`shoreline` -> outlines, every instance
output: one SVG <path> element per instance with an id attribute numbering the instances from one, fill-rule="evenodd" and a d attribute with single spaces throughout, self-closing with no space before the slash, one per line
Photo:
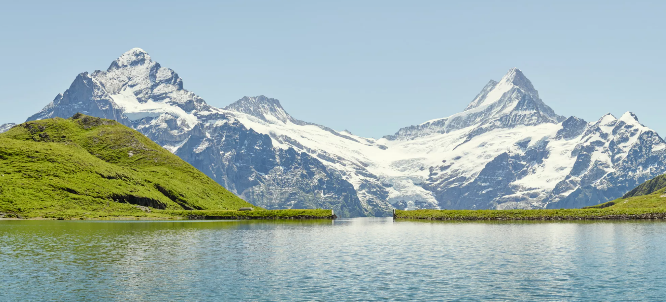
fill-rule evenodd
<path id="1" fill-rule="evenodd" d="M 81 216 L 77 215 L 63 214 L 59 217 L 56 213 L 53 217 L 26 217 L 17 213 L 11 213 L 19 217 L 0 217 L 0 221 L 23 220 L 59 220 L 80 221 L 93 220 L 97 221 L 114 220 L 145 220 L 164 221 L 187 220 L 319 220 L 323 219 L 332 220 L 339 218 L 335 215 L 333 210 L 311 209 L 291 209 L 289 210 L 257 210 L 247 211 L 225 210 L 153 210 L 149 216 L 132 216 L 128 215 L 92 217 L 88 216 L 89 212 Z"/>
<path id="2" fill-rule="evenodd" d="M 320 219 L 336 219 L 337 217 L 333 210 L 311 209 L 287 209 L 285 210 L 264 210 L 242 211 L 230 211 L 208 210 L 193 210 L 165 211 L 164 213 L 179 217 L 183 217 L 189 220 L 297 220 Z"/>
<path id="3" fill-rule="evenodd" d="M 395 210 L 393 216 L 394 220 L 418 220 L 441 221 L 569 221 L 592 220 L 662 220 L 666 219 L 666 212 L 662 209 L 647 208 L 625 209 L 620 210 L 604 208 L 591 209 L 550 209 L 528 210 L 408 210 Z"/>

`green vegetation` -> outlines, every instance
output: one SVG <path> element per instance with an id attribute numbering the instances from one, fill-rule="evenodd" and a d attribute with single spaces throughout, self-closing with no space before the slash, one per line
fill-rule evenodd
<path id="1" fill-rule="evenodd" d="M 656 177 L 640 185 L 626 194 L 621 198 L 601 204 L 580 209 L 549 209 L 527 210 L 417 210 L 411 211 L 395 210 L 394 218 L 398 219 L 448 220 L 583 220 L 606 219 L 666 219 L 666 174 Z"/>
<path id="2" fill-rule="evenodd" d="M 647 195 L 639 195 L 626 198 L 622 198 L 582 209 L 549 209 L 527 210 L 418 210 L 410 211 L 396 210 L 394 218 L 399 219 L 451 220 L 582 220 L 605 219 L 666 219 L 666 188 L 662 188 Z"/>
<path id="3" fill-rule="evenodd" d="M 604 219 L 662 219 L 666 218 L 666 209 L 623 208 L 619 209 L 609 208 L 601 209 L 550 209 L 528 210 L 416 210 L 410 211 L 396 210 L 394 218 L 399 219 L 451 220 L 581 220 Z"/>
<path id="4" fill-rule="evenodd" d="M 141 134 L 114 121 L 77 114 L 68 120 L 59 118 L 23 123 L 0 135 L 0 217 L 42 218 L 79 218 L 136 217 L 163 218 L 174 217 L 171 211 L 194 210 L 236 210 L 240 208 L 253 206 L 236 196 L 190 165 Z"/>
<path id="5" fill-rule="evenodd" d="M 666 188 L 662 188 L 647 195 L 636 195 L 631 197 L 618 199 L 601 204 L 584 208 L 585 209 L 646 209 L 664 211 L 666 212 L 666 196 L 665 194 Z"/>

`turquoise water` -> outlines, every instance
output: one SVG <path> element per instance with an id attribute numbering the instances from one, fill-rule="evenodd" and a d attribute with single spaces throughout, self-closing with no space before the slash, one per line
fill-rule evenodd
<path id="1" fill-rule="evenodd" d="M 666 222 L 534 223 L 496 223 L 394 222 L 389 218 L 357 218 L 331 221 L 277 223 L 273 222 L 199 221 L 142 222 L 70 221 L 0 221 L 0 300 L 303 300 L 341 301 L 348 300 L 619 300 L 664 300 L 666 296 Z"/>

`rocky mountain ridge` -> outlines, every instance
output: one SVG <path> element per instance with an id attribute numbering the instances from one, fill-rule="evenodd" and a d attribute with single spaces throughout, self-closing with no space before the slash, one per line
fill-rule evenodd
<path id="1" fill-rule="evenodd" d="M 70 116 L 77 112 L 116 120 L 139 131 L 188 162 L 230 190 L 252 203 L 267 208 L 332 208 L 343 216 L 385 216 L 394 208 L 514 208 L 579 207 L 603 202 L 620 196 L 638 184 L 666 171 L 666 143 L 653 131 L 639 123 L 634 114 L 627 113 L 618 119 L 608 115 L 593 123 L 574 117 L 566 118 L 558 115 L 539 98 L 538 91 L 519 69 L 513 68 L 499 81 L 490 81 L 462 113 L 400 129 L 397 133 L 378 139 L 360 137 L 345 131 L 338 131 L 291 117 L 278 101 L 264 96 L 245 97 L 222 109 L 209 106 L 203 99 L 184 89 L 183 81 L 174 71 L 160 66 L 144 50 L 132 49 L 113 62 L 107 70 L 80 74 L 66 91 L 29 120 Z"/>

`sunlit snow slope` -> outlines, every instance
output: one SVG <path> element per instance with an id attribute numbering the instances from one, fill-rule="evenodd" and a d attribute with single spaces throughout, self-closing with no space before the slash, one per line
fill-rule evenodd
<path id="1" fill-rule="evenodd" d="M 106 70 L 80 74 L 69 89 L 29 120 L 58 116 L 67 118 L 77 112 L 115 119 L 140 131 L 248 201 L 267 208 L 333 208 L 344 216 L 375 216 L 388 214 L 392 208 L 512 208 L 577 207 L 600 203 L 619 196 L 640 183 L 666 171 L 666 144 L 655 132 L 640 124 L 634 114 L 627 113 L 618 119 L 608 114 L 592 124 L 574 117 L 566 118 L 558 115 L 540 99 L 531 82 L 516 68 L 510 70 L 499 82 L 490 81 L 463 112 L 402 129 L 381 139 L 366 138 L 295 119 L 287 113 L 278 100 L 265 97 L 245 97 L 222 109 L 209 106 L 199 97 L 183 88 L 183 82 L 175 72 L 156 63 L 143 50 L 135 48 L 122 55 Z"/>

